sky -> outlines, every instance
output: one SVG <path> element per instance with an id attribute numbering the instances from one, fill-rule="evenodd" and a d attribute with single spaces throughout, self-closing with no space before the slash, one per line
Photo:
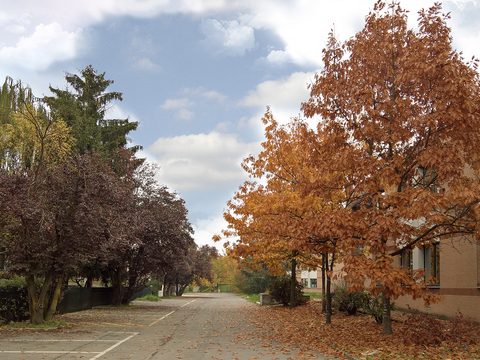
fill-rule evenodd
<path id="1" fill-rule="evenodd" d="M 300 104 L 309 98 L 308 85 L 321 68 L 322 50 L 332 27 L 340 41 L 347 40 L 363 28 L 365 16 L 374 8 L 374 0 L 82 0 L 2 0 L 0 11 L 0 78 L 8 76 L 30 86 L 36 96 L 50 95 L 49 86 L 66 89 L 65 73 L 77 74 L 89 65 L 115 82 L 107 90 L 123 92 L 123 101 L 115 103 L 106 118 L 128 118 L 139 123 L 138 129 L 130 134 L 132 145 L 143 145 L 143 150 L 137 155 L 161 166 L 157 179 L 185 200 L 197 245 L 214 245 L 211 237 L 227 227 L 222 215 L 235 192 L 248 178 L 241 167 L 242 160 L 261 151 L 264 130 L 261 119 L 268 105 L 281 124 L 300 114 Z M 443 11 L 452 13 L 448 24 L 452 29 L 454 48 L 463 52 L 465 58 L 480 57 L 480 0 L 457 0 L 443 2 Z M 409 26 L 415 30 L 418 10 L 433 6 L 434 1 L 406 0 L 400 2 L 401 7 L 409 11 Z"/>

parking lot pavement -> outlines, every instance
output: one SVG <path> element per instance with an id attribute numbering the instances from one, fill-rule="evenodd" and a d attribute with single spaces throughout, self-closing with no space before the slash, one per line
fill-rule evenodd
<path id="1" fill-rule="evenodd" d="M 254 310 L 255 305 L 235 295 L 220 293 L 169 299 L 156 303 L 148 302 L 133 302 L 140 308 L 97 308 L 90 310 L 62 315 L 58 317 L 74 325 L 68 329 L 42 331 L 12 330 L 0 332 L 0 360 L 73 359 L 92 360 L 143 359 L 148 360 L 181 359 L 300 359 L 324 359 L 323 355 L 313 352 L 296 353 L 298 349 L 263 340 L 259 341 L 256 336 L 258 329 L 246 319 L 246 310 Z"/>
<path id="2" fill-rule="evenodd" d="M 24 334 L 17 331 L 13 332 L 9 332 L 7 336 L 0 337 L 0 359 L 5 360 L 30 359 L 83 359 L 87 358 L 92 360 L 100 358 L 120 345 L 138 335 L 138 333 L 120 332 L 113 332 L 82 334 L 60 334 L 47 331 L 37 332 L 33 334 Z"/>

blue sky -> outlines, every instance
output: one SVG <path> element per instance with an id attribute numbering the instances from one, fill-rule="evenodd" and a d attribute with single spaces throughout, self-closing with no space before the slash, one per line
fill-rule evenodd
<path id="1" fill-rule="evenodd" d="M 123 92 L 123 102 L 117 102 L 107 117 L 114 118 L 129 118 L 140 123 L 139 129 L 131 134 L 132 142 L 145 148 L 139 155 L 160 164 L 161 169 L 158 179 L 185 199 L 190 220 L 196 231 L 195 238 L 198 244 L 212 244 L 211 237 L 226 226 L 221 217 L 227 202 L 246 178 L 240 164 L 244 157 L 260 152 L 263 133 L 261 118 L 267 105 L 271 106 L 277 119 L 283 123 L 300 113 L 300 103 L 308 99 L 307 85 L 321 65 L 321 55 L 329 30 L 334 26 L 339 40 L 346 40 L 363 27 L 364 18 L 373 7 L 375 1 L 272 0 L 85 0 L 81 2 L 61 0 L 19 0 L 2 5 L 0 12 L 0 77 L 10 76 L 30 85 L 37 96 L 49 95 L 48 86 L 62 88 L 66 87 L 65 72 L 76 73 L 90 64 L 115 82 L 108 90 Z M 480 56 L 480 1 L 457 0 L 444 2 L 444 12 L 451 12 L 450 25 L 456 49 L 464 52 L 465 58 Z M 410 11 L 410 26 L 414 28 L 418 10 L 432 6 L 434 1 L 401 1 L 401 6 Z"/>

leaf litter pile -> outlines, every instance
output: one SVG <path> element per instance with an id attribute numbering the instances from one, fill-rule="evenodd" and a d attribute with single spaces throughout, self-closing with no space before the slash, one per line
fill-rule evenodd
<path id="1" fill-rule="evenodd" d="M 377 324 L 372 317 L 364 314 L 359 314 L 351 316 L 338 312 L 333 315 L 331 325 L 325 325 L 325 316 L 321 310 L 321 303 L 312 301 L 304 305 L 291 310 L 285 307 L 257 307 L 245 309 L 251 322 L 263 329 L 255 334 L 266 340 L 274 341 L 296 348 L 300 347 L 307 351 L 315 351 L 341 359 L 473 359 L 480 358 L 480 326 L 465 318 L 459 314 L 453 321 L 441 321 L 421 315 L 414 315 L 397 312 L 392 313 L 392 325 L 394 336 L 382 336 L 382 325 Z"/>

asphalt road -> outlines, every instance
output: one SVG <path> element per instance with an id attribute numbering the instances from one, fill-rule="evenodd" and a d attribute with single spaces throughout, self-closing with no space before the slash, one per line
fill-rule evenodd
<path id="1" fill-rule="evenodd" d="M 234 294 L 222 293 L 211 293 L 166 300 L 157 303 L 147 302 L 134 302 L 135 305 L 141 305 L 140 309 L 97 309 L 62 315 L 65 321 L 76 324 L 71 329 L 56 331 L 0 331 L 0 360 L 73 359 L 91 360 L 144 359 L 155 360 L 174 359 L 325 359 L 321 354 L 300 352 L 299 348 L 292 348 L 291 344 L 287 345 L 264 339 L 260 334 L 268 329 L 268 323 L 263 326 L 249 320 L 255 305 Z"/>

